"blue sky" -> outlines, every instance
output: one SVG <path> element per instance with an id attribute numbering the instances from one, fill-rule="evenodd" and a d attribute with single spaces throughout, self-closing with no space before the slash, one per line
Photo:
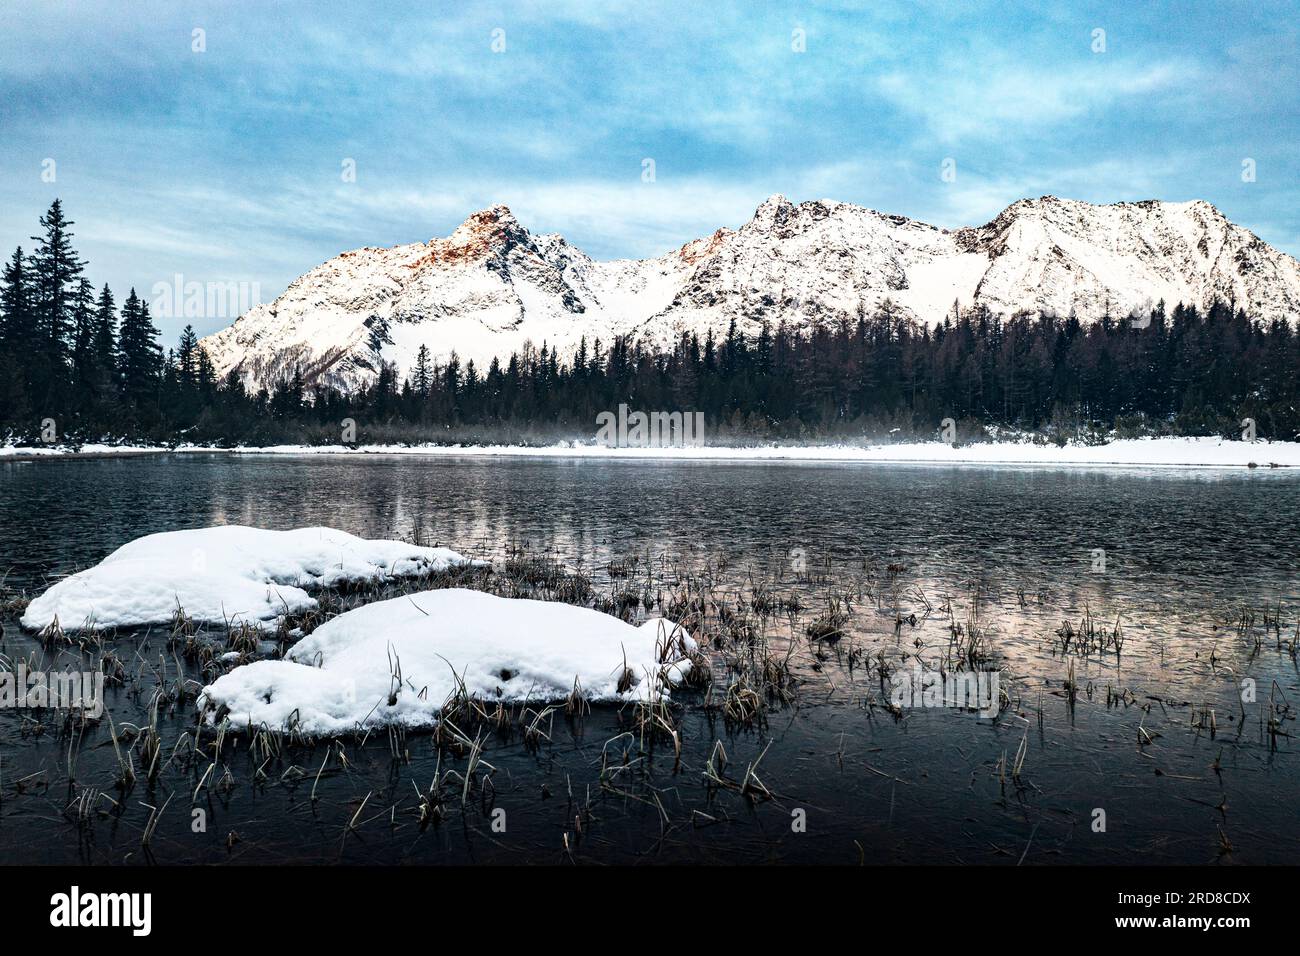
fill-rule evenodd
<path id="1" fill-rule="evenodd" d="M 597 258 L 655 255 L 723 225 L 741 225 L 768 194 L 839 199 L 948 226 L 984 223 L 1017 197 L 1050 194 L 1094 201 L 1205 199 L 1292 256 L 1300 251 L 1300 4 L 1271 2 L 1070 4 L 944 3 L 473 3 L 117 2 L 113 0 L 0 0 L 0 253 L 30 242 L 38 215 L 56 195 L 63 198 L 92 280 L 120 293 L 173 280 L 256 283 L 267 301 L 300 273 L 346 248 L 414 241 L 447 234 L 473 210 L 504 201 L 532 232 L 560 232 Z M 204 333 L 229 323 L 212 315 L 194 323 Z M 955 182 L 939 175 L 945 158 L 956 161 Z M 1255 160 L 1255 182 L 1242 182 L 1244 159 Z M 655 182 L 641 181 L 646 158 L 655 162 Z M 159 321 L 170 340 L 185 320 Z M 355 183 L 342 179 L 346 159 L 355 161 Z M 504 51 L 492 50 L 497 30 L 504 31 Z M 53 158 L 55 182 L 41 178 Z"/>

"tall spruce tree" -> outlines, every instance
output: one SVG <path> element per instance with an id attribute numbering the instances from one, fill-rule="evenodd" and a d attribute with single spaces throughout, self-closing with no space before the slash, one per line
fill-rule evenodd
<path id="1" fill-rule="evenodd" d="M 192 325 L 187 324 L 181 333 L 176 354 L 178 379 L 182 387 L 186 389 L 195 389 L 197 385 L 198 371 L 198 339 Z"/>
<path id="2" fill-rule="evenodd" d="M 198 355 L 197 366 L 197 375 L 196 386 L 200 397 L 205 403 L 211 399 L 215 385 L 216 375 L 214 367 L 205 349 L 200 345 L 196 345 L 196 351 Z"/>
<path id="3" fill-rule="evenodd" d="M 0 423 L 25 428 L 31 425 L 28 397 L 30 393 L 31 367 L 27 360 L 35 346 L 36 336 L 24 250 L 20 246 L 5 266 L 0 277 Z"/>
<path id="4" fill-rule="evenodd" d="M 433 373 L 430 355 L 427 345 L 422 343 L 417 351 L 416 362 L 412 372 L 413 386 L 416 392 L 423 398 L 427 398 L 432 385 Z"/>
<path id="5" fill-rule="evenodd" d="M 16 355 L 28 354 L 36 347 L 37 339 L 35 317 L 32 307 L 30 284 L 26 258 L 21 247 L 18 247 L 4 268 L 0 281 L 0 348 Z"/>
<path id="6" fill-rule="evenodd" d="M 119 361 L 119 378 L 123 396 L 136 409 L 148 414 L 156 411 L 163 366 L 163 354 L 157 339 L 159 333 L 152 321 L 147 303 L 141 300 L 133 288 L 122 308 L 118 343 Z"/>
<path id="7" fill-rule="evenodd" d="M 92 348 L 95 388 L 103 400 L 108 400 L 112 387 L 116 386 L 118 361 L 116 337 L 115 299 L 107 283 L 100 292 L 96 306 L 95 325 L 92 340 Z"/>
<path id="8" fill-rule="evenodd" d="M 43 234 L 32 237 L 37 244 L 29 259 L 31 298 L 39 341 L 39 353 L 32 356 L 36 395 L 39 401 L 42 392 L 50 399 L 55 401 L 67 378 L 73 333 L 73 311 L 76 292 L 84 265 L 72 248 L 70 227 L 75 224 L 64 217 L 60 200 L 55 199 L 40 220 Z"/>
<path id="9" fill-rule="evenodd" d="M 90 282 L 84 277 L 79 280 L 72 301 L 72 362 L 73 380 L 77 389 L 78 403 L 84 406 L 88 400 L 94 374 L 93 341 L 96 319 L 94 290 Z"/>

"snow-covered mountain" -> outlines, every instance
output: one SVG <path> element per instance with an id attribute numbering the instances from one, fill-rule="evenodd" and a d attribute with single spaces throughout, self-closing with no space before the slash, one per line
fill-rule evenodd
<path id="1" fill-rule="evenodd" d="M 764 320 L 798 328 L 872 312 L 887 302 L 922 322 L 937 323 L 954 307 L 981 304 L 1004 316 L 1024 310 L 1095 320 L 1107 312 L 1120 317 L 1158 302 L 1207 305 L 1216 298 L 1236 303 L 1261 319 L 1300 317 L 1300 263 L 1231 222 L 1206 201 L 1093 204 L 1050 197 L 1017 201 L 986 225 L 952 231 L 845 203 L 824 200 L 794 204 L 779 194 L 766 200 L 739 230 L 722 229 L 654 259 L 595 261 L 558 235 L 531 235 L 503 205 L 473 214 L 447 238 L 389 248 L 364 248 L 342 253 L 295 280 L 279 298 L 246 312 L 232 326 L 202 340 L 220 374 L 236 369 L 248 386 L 270 385 L 299 368 L 308 381 L 322 380 L 347 390 L 373 378 L 382 359 L 408 374 L 421 343 L 441 362 L 455 352 L 484 371 L 493 356 L 503 359 L 529 342 L 571 352 L 584 335 L 589 343 L 628 334 L 651 344 L 668 345 L 686 331 L 724 333 L 733 318 L 746 334 L 755 334 Z"/>

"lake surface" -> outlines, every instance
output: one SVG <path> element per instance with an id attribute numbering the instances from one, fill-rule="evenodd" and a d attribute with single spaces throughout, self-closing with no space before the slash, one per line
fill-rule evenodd
<path id="1" fill-rule="evenodd" d="M 1300 596 L 1300 476 L 1284 471 L 1202 471 L 392 457 L 274 457 L 186 454 L 141 458 L 0 464 L 0 570 L 8 587 L 34 595 L 52 578 L 93 564 L 130 539 L 153 532 L 229 522 L 279 528 L 324 524 L 368 537 L 414 537 L 498 562 L 522 548 L 590 571 L 599 591 L 626 586 L 608 576 L 609 563 L 635 557 L 646 575 L 708 573 L 721 592 L 796 595 L 807 610 L 769 622 L 771 639 L 788 648 L 798 691 L 749 727 L 728 726 L 705 701 L 679 697 L 682 752 L 630 755 L 626 774 L 602 774 L 602 754 L 626 728 L 626 715 L 606 705 L 574 723 L 555 718 L 550 742 L 493 741 L 491 789 L 462 805 L 458 794 L 439 825 L 419 829 L 416 798 L 438 772 L 465 767 L 413 733 L 395 762 L 386 735 L 349 743 L 343 762 L 324 743 L 281 754 L 269 769 L 238 741 L 211 762 L 222 788 L 202 780 L 208 760 L 121 793 L 112 786 L 118 766 L 106 724 L 72 739 L 21 710 L 0 710 L 0 862 L 508 862 L 1145 863 L 1300 863 L 1294 707 L 1300 699 L 1294 647 Z M 877 659 L 893 670 L 939 666 L 956 622 L 976 623 L 1010 704 L 995 721 L 956 708 L 918 707 L 891 715 Z M 152 688 L 170 682 L 166 629 L 114 636 L 101 647 L 47 651 L 4 614 L 4 658 L 95 668 L 107 648 L 135 677 L 108 695 L 114 725 L 141 725 Z M 717 742 L 738 782 L 753 761 L 771 800 L 701 783 Z M 1057 632 L 1091 620 L 1123 630 L 1122 652 L 1078 653 Z M 805 626 L 836 599 L 852 607 L 842 640 L 809 641 Z M 193 700 L 171 707 L 159 721 L 165 749 L 195 727 Z M 90 787 L 111 796 L 88 821 L 67 808 Z M 154 807 L 164 806 L 147 853 L 140 842 Z M 202 810 L 206 830 L 194 832 L 194 809 Z"/>

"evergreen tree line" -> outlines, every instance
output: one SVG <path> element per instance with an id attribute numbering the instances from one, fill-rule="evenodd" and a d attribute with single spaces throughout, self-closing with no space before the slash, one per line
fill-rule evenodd
<path id="1" fill-rule="evenodd" d="M 17 249 L 0 276 L 0 426 L 17 440 L 33 440 L 48 417 L 68 440 L 119 439 L 216 443 L 339 442 L 345 418 L 356 422 L 356 441 L 542 441 L 594 435 L 596 415 L 625 403 L 634 411 L 703 411 L 712 438 L 804 440 L 934 436 L 944 418 L 954 418 L 964 439 L 989 426 L 1036 431 L 1060 439 L 1118 434 L 1240 435 L 1244 418 L 1254 419 L 1259 437 L 1300 439 L 1300 335 L 1286 320 L 1262 322 L 1224 302 L 1206 309 L 1158 304 L 1140 318 L 1107 316 L 1086 326 L 1075 318 L 1023 314 L 1005 320 L 982 307 L 958 310 L 935 328 L 917 324 L 887 303 L 873 313 L 808 329 L 763 323 L 757 335 L 745 336 L 733 322 L 725 336 L 685 334 L 668 349 L 651 349 L 627 339 L 581 343 L 572 358 L 532 345 L 484 370 L 454 356 L 439 364 L 423 346 L 408 370 L 381 361 L 372 383 L 350 394 L 307 381 L 300 369 L 269 388 L 249 393 L 234 373 L 218 380 L 191 327 L 164 353 L 147 304 L 132 290 L 119 310 L 107 286 L 96 295 L 71 244 L 70 225 L 56 200 L 45 215 L 31 255 Z"/>
<path id="2" fill-rule="evenodd" d="M 0 279 L 0 427 L 12 439 L 31 442 L 44 432 L 71 439 L 126 437 L 163 438 L 199 413 L 204 393 L 213 394 L 212 367 L 198 346 L 196 333 L 187 327 L 178 352 L 163 353 L 147 302 L 132 289 L 120 308 L 107 284 L 97 292 L 84 274 L 85 264 L 72 247 L 71 221 L 67 219 L 57 198 L 40 221 L 41 230 L 29 255 L 20 246 L 5 263 Z"/>

